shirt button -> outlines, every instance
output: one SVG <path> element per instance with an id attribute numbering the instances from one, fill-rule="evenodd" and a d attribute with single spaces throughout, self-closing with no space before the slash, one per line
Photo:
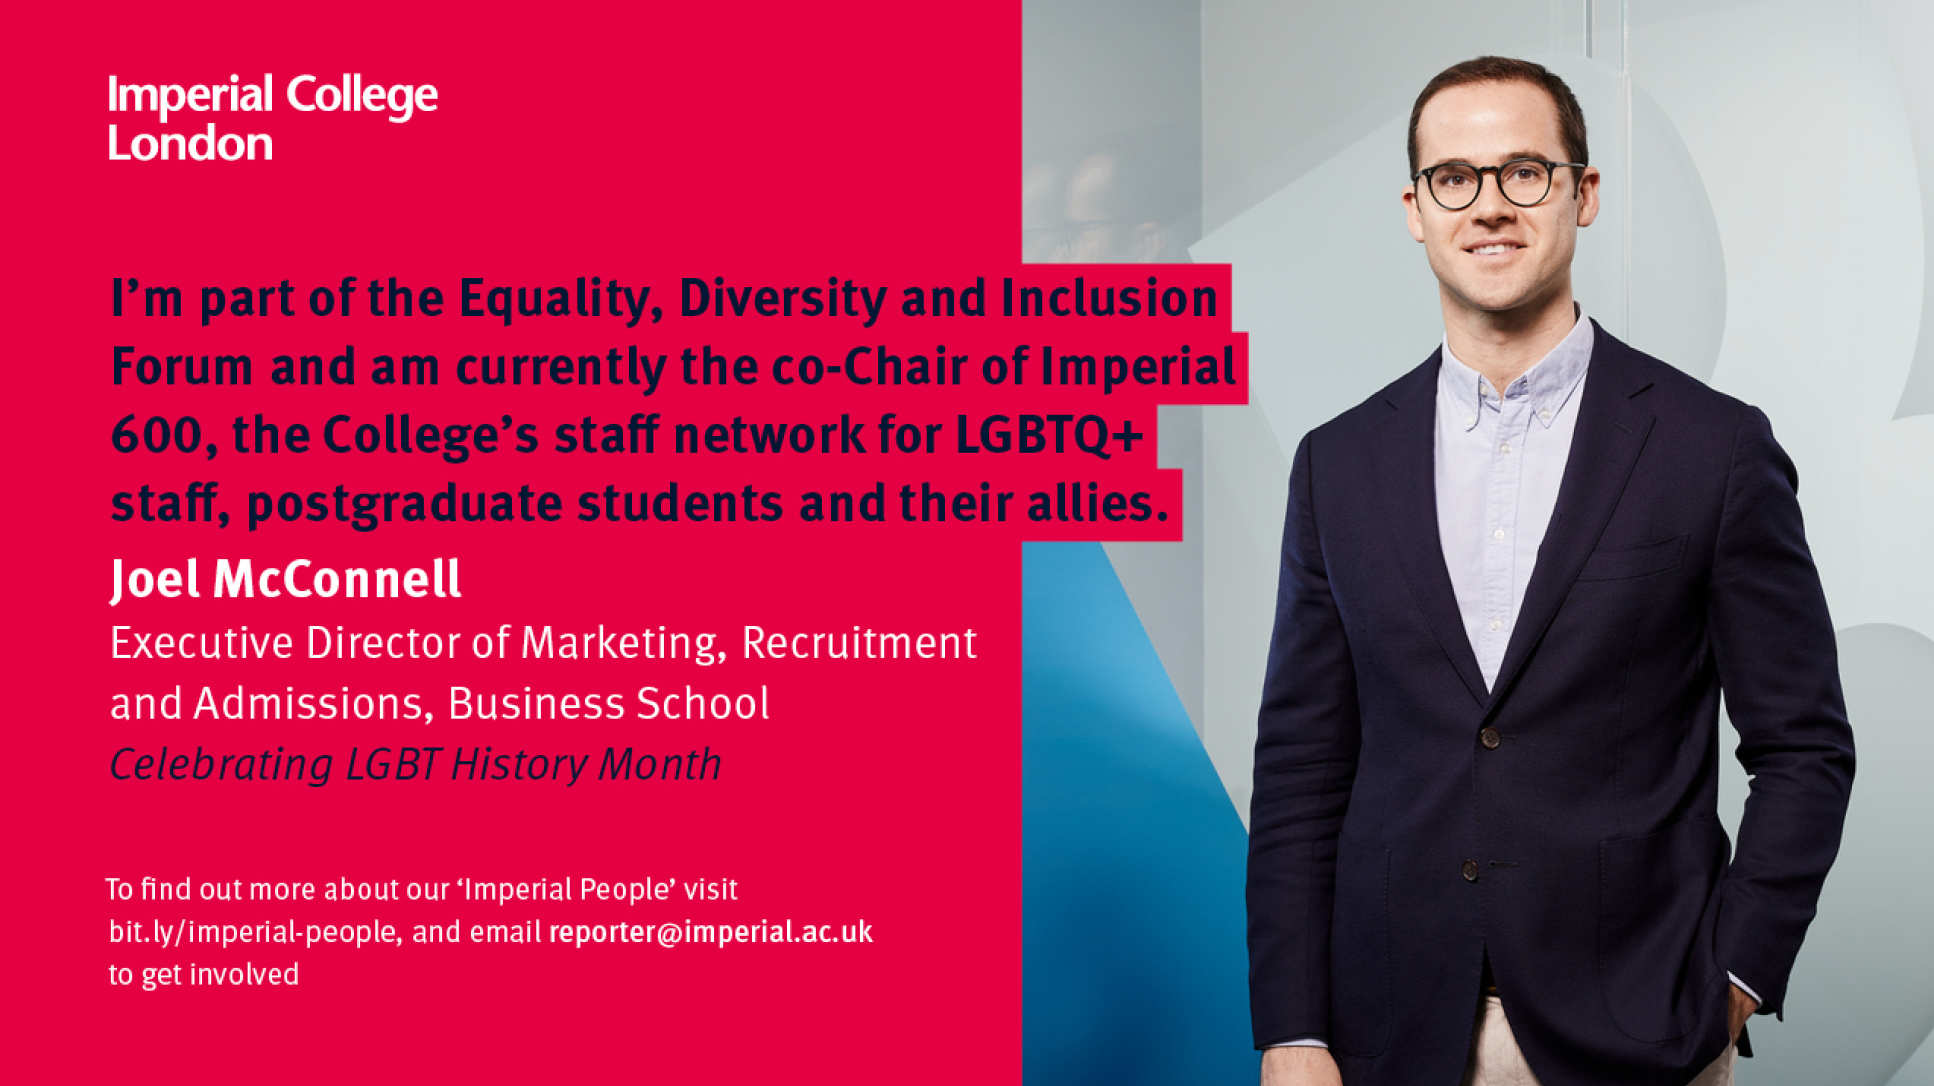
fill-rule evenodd
<path id="1" fill-rule="evenodd" d="M 1537 413 L 1541 421 L 1549 421 L 1551 417 L 1551 413 L 1549 409 L 1542 409 Z"/>
<path id="2" fill-rule="evenodd" d="M 1479 864 L 1473 859 L 1466 859 L 1462 865 L 1462 875 L 1465 880 L 1471 882 L 1477 881 L 1479 876 Z"/>
<path id="3" fill-rule="evenodd" d="M 1467 426 L 1474 426 L 1478 420 L 1478 415 L 1474 414 L 1468 417 Z"/>
<path id="4" fill-rule="evenodd" d="M 1490 630 L 1495 631 L 1500 630 L 1502 624 L 1501 619 L 1494 618 L 1489 621 L 1488 626 Z"/>
<path id="5" fill-rule="evenodd" d="M 1508 454 L 1511 450 L 1510 446 L 1508 442 L 1502 442 L 1499 447 L 1499 452 L 1503 454 Z"/>
<path id="6" fill-rule="evenodd" d="M 1489 750 L 1497 750 L 1501 744 L 1501 735 L 1495 727 L 1486 726 L 1479 732 L 1479 740 L 1484 747 Z"/>
<path id="7" fill-rule="evenodd" d="M 1500 527 L 1494 530 L 1493 537 L 1496 540 L 1502 540 L 1506 538 L 1506 533 L 1504 529 Z"/>

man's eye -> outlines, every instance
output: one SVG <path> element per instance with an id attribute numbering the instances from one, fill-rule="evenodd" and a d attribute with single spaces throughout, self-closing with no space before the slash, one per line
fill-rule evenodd
<path id="1" fill-rule="evenodd" d="M 1445 175 L 1439 179 L 1439 184 L 1448 187 L 1453 188 L 1461 186 L 1468 182 L 1468 177 L 1460 173 L 1454 173 Z"/>
<path id="2" fill-rule="evenodd" d="M 1520 166 L 1514 172 L 1515 179 L 1526 181 L 1536 180 L 1541 171 L 1537 167 L 1527 166 Z"/>

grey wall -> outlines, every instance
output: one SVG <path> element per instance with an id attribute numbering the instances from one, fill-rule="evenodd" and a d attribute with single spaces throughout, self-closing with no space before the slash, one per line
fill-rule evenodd
<path id="1" fill-rule="evenodd" d="M 1580 303 L 1615 334 L 1764 409 L 1799 469 L 1808 535 L 1841 637 L 1841 664 L 1862 758 L 1846 842 L 1794 976 L 1785 1021 L 1754 1030 L 1757 1058 L 1742 1064 L 1741 1079 L 1769 1083 L 1934 1083 L 1933 942 L 1921 918 L 1934 910 L 1923 832 L 1934 821 L 1927 702 L 1918 677 L 1934 674 L 1934 583 L 1926 561 L 1934 535 L 1934 410 L 1926 212 L 1934 198 L 1934 85 L 1913 53 L 1933 40 L 1927 6 L 1899 2 L 1833 6 L 1782 2 L 1472 3 L 1465 18 L 1414 31 L 1416 4 L 1316 7 L 1206 1 L 1202 11 L 1205 237 L 1190 250 L 1197 259 L 1233 263 L 1237 327 L 1251 331 L 1252 404 L 1204 410 L 1204 716 L 1198 729 L 1238 810 L 1246 811 L 1255 714 L 1275 581 L 1287 454 L 1301 434 L 1421 360 L 1441 333 L 1433 280 L 1400 219 L 1404 126 L 1415 89 L 1444 65 L 1484 51 L 1530 56 L 1560 72 L 1578 93 L 1590 124 L 1593 161 L 1605 172 L 1606 213 L 1581 236 L 1575 278 Z M 1721 775 L 1721 815 L 1735 827 L 1747 782 L 1731 760 Z"/>
<path id="2" fill-rule="evenodd" d="M 1934 220 L 1934 69 L 1922 56 L 1934 38 L 1934 3 L 1898 0 L 1829 5 L 1774 0 L 1472 0 L 1448 18 L 1436 3 L 1034 0 L 1026 5 L 1026 253 L 1031 260 L 1208 260 L 1234 265 L 1234 326 L 1251 334 L 1252 404 L 1241 408 L 1165 409 L 1163 463 L 1188 468 L 1184 543 L 1108 545 L 1108 553 L 1238 812 L 1246 816 L 1255 715 L 1273 604 L 1288 453 L 1302 434 L 1421 360 L 1441 335 L 1434 280 L 1401 221 L 1404 122 L 1415 90 L 1441 67 L 1484 52 L 1529 56 L 1559 71 L 1582 99 L 1603 181 L 1604 213 L 1581 237 L 1574 278 L 1580 303 L 1616 335 L 1765 410 L 1799 469 L 1808 534 L 1840 635 L 1841 666 L 1862 760 L 1845 844 L 1793 980 L 1785 1022 L 1754 1027 L 1758 1057 L 1741 1065 L 1740 1079 L 1760 1083 L 1934 1084 L 1934 938 L 1922 918 L 1934 911 L 1934 883 L 1922 832 L 1934 824 L 1934 730 L 1922 685 L 1934 664 L 1934 285 L 1927 225 Z M 1721 815 L 1735 827 L 1747 782 L 1730 760 L 1721 777 Z"/>

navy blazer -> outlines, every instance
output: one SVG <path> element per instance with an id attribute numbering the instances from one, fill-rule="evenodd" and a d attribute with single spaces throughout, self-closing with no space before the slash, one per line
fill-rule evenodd
<path id="1" fill-rule="evenodd" d="M 1247 888 L 1252 1023 L 1257 1047 L 1304 1036 L 1324 1037 L 1350 1086 L 1450 1086 L 1462 1076 L 1475 1026 L 1486 950 L 1518 1043 L 1543 1086 L 1684 1085 L 1728 1046 L 1729 969 L 1763 998 L 1759 1013 L 1782 1014 L 1789 975 L 1839 843 L 1854 770 L 1854 748 L 1838 675 L 1835 634 L 1803 531 L 1795 473 L 1762 412 L 1618 341 L 1599 327 L 1561 488 L 1494 689 L 1487 692 L 1460 617 L 1437 535 L 1432 441 L 1438 354 L 1301 439 L 1290 474 L 1276 615 L 1257 727 Z M 1721 689 L 1751 783 L 1735 851 L 1716 814 Z"/>

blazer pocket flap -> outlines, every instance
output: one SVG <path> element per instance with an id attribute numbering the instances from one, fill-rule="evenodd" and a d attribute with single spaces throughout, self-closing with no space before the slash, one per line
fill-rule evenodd
<path id="1" fill-rule="evenodd" d="M 1637 577 L 1674 568 L 1681 560 L 1690 533 L 1683 533 L 1673 537 L 1639 545 L 1601 548 L 1589 554 L 1579 575 L 1578 580 L 1611 580 Z"/>

